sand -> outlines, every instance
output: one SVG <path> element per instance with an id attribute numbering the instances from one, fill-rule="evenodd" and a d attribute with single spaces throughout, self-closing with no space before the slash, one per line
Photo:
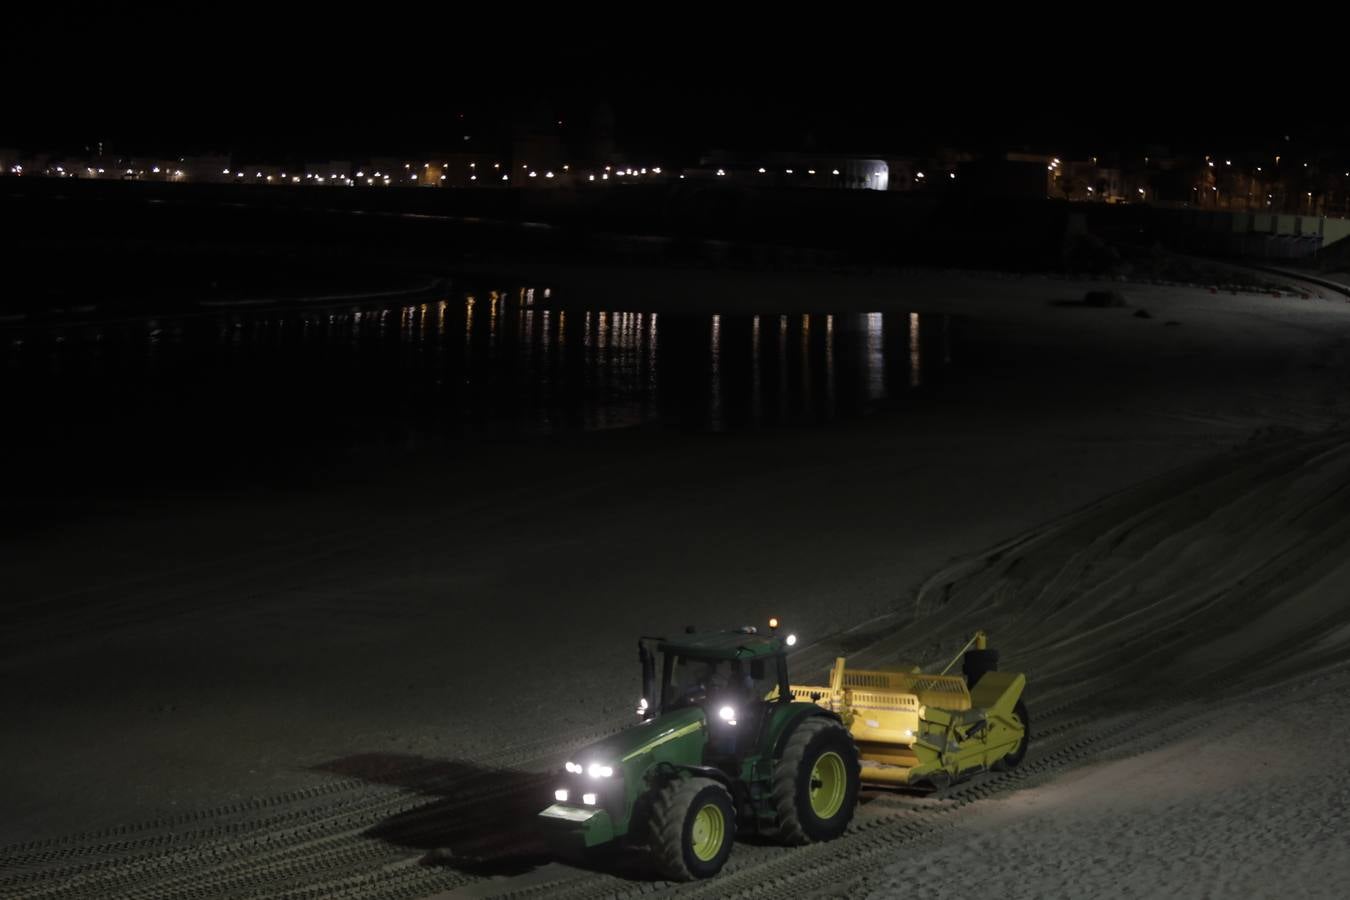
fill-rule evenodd
<path id="1" fill-rule="evenodd" d="M 1020 880 L 1029 895 L 1086 895 L 1119 885 L 1127 859 L 1136 884 L 1216 895 L 1282 893 L 1287 867 L 1256 866 L 1236 882 L 1227 867 L 1239 847 L 1257 848 L 1285 818 L 1278 783 L 1306 798 L 1311 835 L 1335 834 L 1326 796 L 1344 796 L 1346 782 L 1282 753 L 1283 744 L 1334 745 L 1345 729 L 1345 704 L 1283 707 L 1278 741 L 1253 734 L 1251 691 L 1346 660 L 1345 525 L 1350 308 L 1341 299 L 1219 294 L 1174 286 L 1122 285 L 1129 309 L 1070 307 L 1095 283 L 943 273 L 862 275 L 526 270 L 522 277 L 557 288 L 560 303 L 615 309 L 913 310 L 962 314 L 970 353 L 959 378 L 916 409 L 818 428 L 726 435 L 667 435 L 647 429 L 433 447 L 370 459 L 292 491 L 259 490 L 231 498 L 157 496 L 6 540 L 0 552 L 6 587 L 0 710 L 7 724 L 0 760 L 0 894 L 19 896 L 177 896 L 192 885 L 211 895 L 406 896 L 516 884 L 482 878 L 512 874 L 560 896 L 641 890 L 644 883 L 544 863 L 513 823 L 526 818 L 565 750 L 625 721 L 636 691 L 635 635 L 784 617 L 803 637 L 798 670 L 817 669 L 842 648 L 865 661 L 940 658 L 976 626 L 990 629 L 1009 666 L 1029 672 L 1031 714 L 1049 730 L 1028 760 L 1031 777 L 961 802 L 960 815 L 935 812 L 945 802 L 880 796 L 860 808 L 858 828 L 839 843 L 795 852 L 740 845 L 725 876 L 694 892 L 836 893 L 844 886 L 910 893 L 919 871 L 927 894 Z M 1191 791 L 1138 790 L 1130 773 L 1170 770 Z M 1157 727 L 1203 714 L 1223 743 Z M 461 824 L 477 816 L 504 837 L 488 851 Z M 1233 757 L 1232 746 L 1273 759 L 1274 776 Z M 1095 765 L 1093 761 L 1156 741 L 1147 754 Z M 1205 790 L 1203 771 L 1222 772 L 1223 790 Z M 980 862 L 953 848 L 989 846 Z"/>
<path id="2" fill-rule="evenodd" d="M 1237 700 L 1224 704 L 1218 732 L 1178 741 L 1123 760 L 1102 762 L 1060 777 L 1051 783 L 988 802 L 954 828 L 906 850 L 901 859 L 884 864 L 876 874 L 850 886 L 851 896 L 887 897 L 910 893 L 920 884 L 934 885 L 935 896 L 963 896 L 943 875 L 998 883 L 1000 895 L 1014 897 L 1342 897 L 1350 866 L 1345 837 L 1350 826 L 1350 781 L 1341 765 L 1328 764 L 1328 750 L 1350 739 L 1349 678 L 1324 678 L 1307 696 L 1280 697 L 1279 704 Z"/>

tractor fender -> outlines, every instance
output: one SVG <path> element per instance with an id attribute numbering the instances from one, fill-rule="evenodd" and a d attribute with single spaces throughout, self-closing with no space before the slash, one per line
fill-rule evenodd
<path id="1" fill-rule="evenodd" d="M 733 778 L 718 768 L 711 766 L 672 763 L 658 765 L 656 773 L 658 782 L 674 777 L 679 777 L 682 772 L 693 776 L 706 778 L 716 781 L 724 786 L 734 795 L 736 786 Z"/>
<path id="2" fill-rule="evenodd" d="M 793 732 L 807 719 L 824 717 L 843 724 L 840 716 L 813 703 L 799 703 L 795 702 L 782 705 L 771 718 L 766 735 L 769 757 L 776 760 L 780 758 Z"/>

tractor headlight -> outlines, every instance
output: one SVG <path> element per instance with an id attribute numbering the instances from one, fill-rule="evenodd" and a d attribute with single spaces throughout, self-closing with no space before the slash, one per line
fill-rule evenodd
<path id="1" fill-rule="evenodd" d="M 559 802 L 568 802 L 570 795 L 568 789 L 559 789 L 555 791 L 555 800 Z"/>
<path id="2" fill-rule="evenodd" d="M 568 773 L 575 774 L 581 774 L 584 768 L 580 765 L 569 761 L 565 763 L 565 768 Z"/>
<path id="3" fill-rule="evenodd" d="M 789 634 L 786 638 L 786 645 L 790 647 L 795 645 L 797 642 L 797 638 L 795 634 Z"/>
<path id="4" fill-rule="evenodd" d="M 583 793 L 582 799 L 584 804 L 592 806 L 596 805 L 597 799 L 597 795 L 594 793 Z"/>
<path id="5" fill-rule="evenodd" d="M 611 766 L 592 763 L 587 771 L 592 778 L 607 778 L 613 776 L 613 769 Z"/>
<path id="6" fill-rule="evenodd" d="M 734 708 L 730 706 L 724 706 L 719 709 L 718 715 L 723 721 L 732 726 L 736 725 L 736 712 Z"/>

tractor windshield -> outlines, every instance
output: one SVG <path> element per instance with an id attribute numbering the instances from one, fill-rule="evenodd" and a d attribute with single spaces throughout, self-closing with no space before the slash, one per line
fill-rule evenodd
<path id="1" fill-rule="evenodd" d="M 738 660 L 711 658 L 675 654 L 666 658 L 662 696 L 664 709 L 672 709 L 692 705 L 706 705 L 710 702 L 738 707 L 768 698 L 778 688 L 776 667 L 767 659 Z"/>

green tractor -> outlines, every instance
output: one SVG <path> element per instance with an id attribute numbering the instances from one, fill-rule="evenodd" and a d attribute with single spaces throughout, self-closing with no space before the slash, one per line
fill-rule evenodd
<path id="1" fill-rule="evenodd" d="M 566 764 L 565 783 L 555 791 L 555 802 L 539 815 L 546 835 L 561 853 L 575 852 L 622 840 L 646 845 L 653 865 L 665 878 L 682 881 L 713 876 L 725 865 L 737 833 L 766 833 L 789 845 L 828 840 L 843 834 L 852 818 L 860 783 L 860 759 L 856 745 L 839 716 L 814 702 L 795 702 L 789 685 L 786 652 L 796 640 L 745 630 L 684 635 L 681 639 L 643 638 L 638 641 L 644 692 L 637 711 L 643 722 L 585 748 Z"/>
<path id="2" fill-rule="evenodd" d="M 553 803 L 538 815 L 543 832 L 558 853 L 566 856 L 617 843 L 644 846 L 654 867 L 665 878 L 681 881 L 714 876 L 724 866 L 737 834 L 760 834 L 792 846 L 841 836 L 852 819 L 861 782 L 887 787 L 918 786 L 939 788 L 986 770 L 1007 771 L 1022 762 L 1030 737 L 1030 723 L 1023 697 L 1025 675 L 997 671 L 997 654 L 979 631 L 941 673 L 929 674 L 912 665 L 869 671 L 847 670 L 843 657 L 835 660 L 827 686 L 791 685 L 786 656 L 796 637 L 776 637 L 777 619 L 771 619 L 768 635 L 749 627 L 733 631 L 686 634 L 677 640 L 645 637 L 638 641 L 642 675 L 641 724 L 586 747 L 568 761 Z M 945 674 L 961 659 L 963 675 Z"/>

